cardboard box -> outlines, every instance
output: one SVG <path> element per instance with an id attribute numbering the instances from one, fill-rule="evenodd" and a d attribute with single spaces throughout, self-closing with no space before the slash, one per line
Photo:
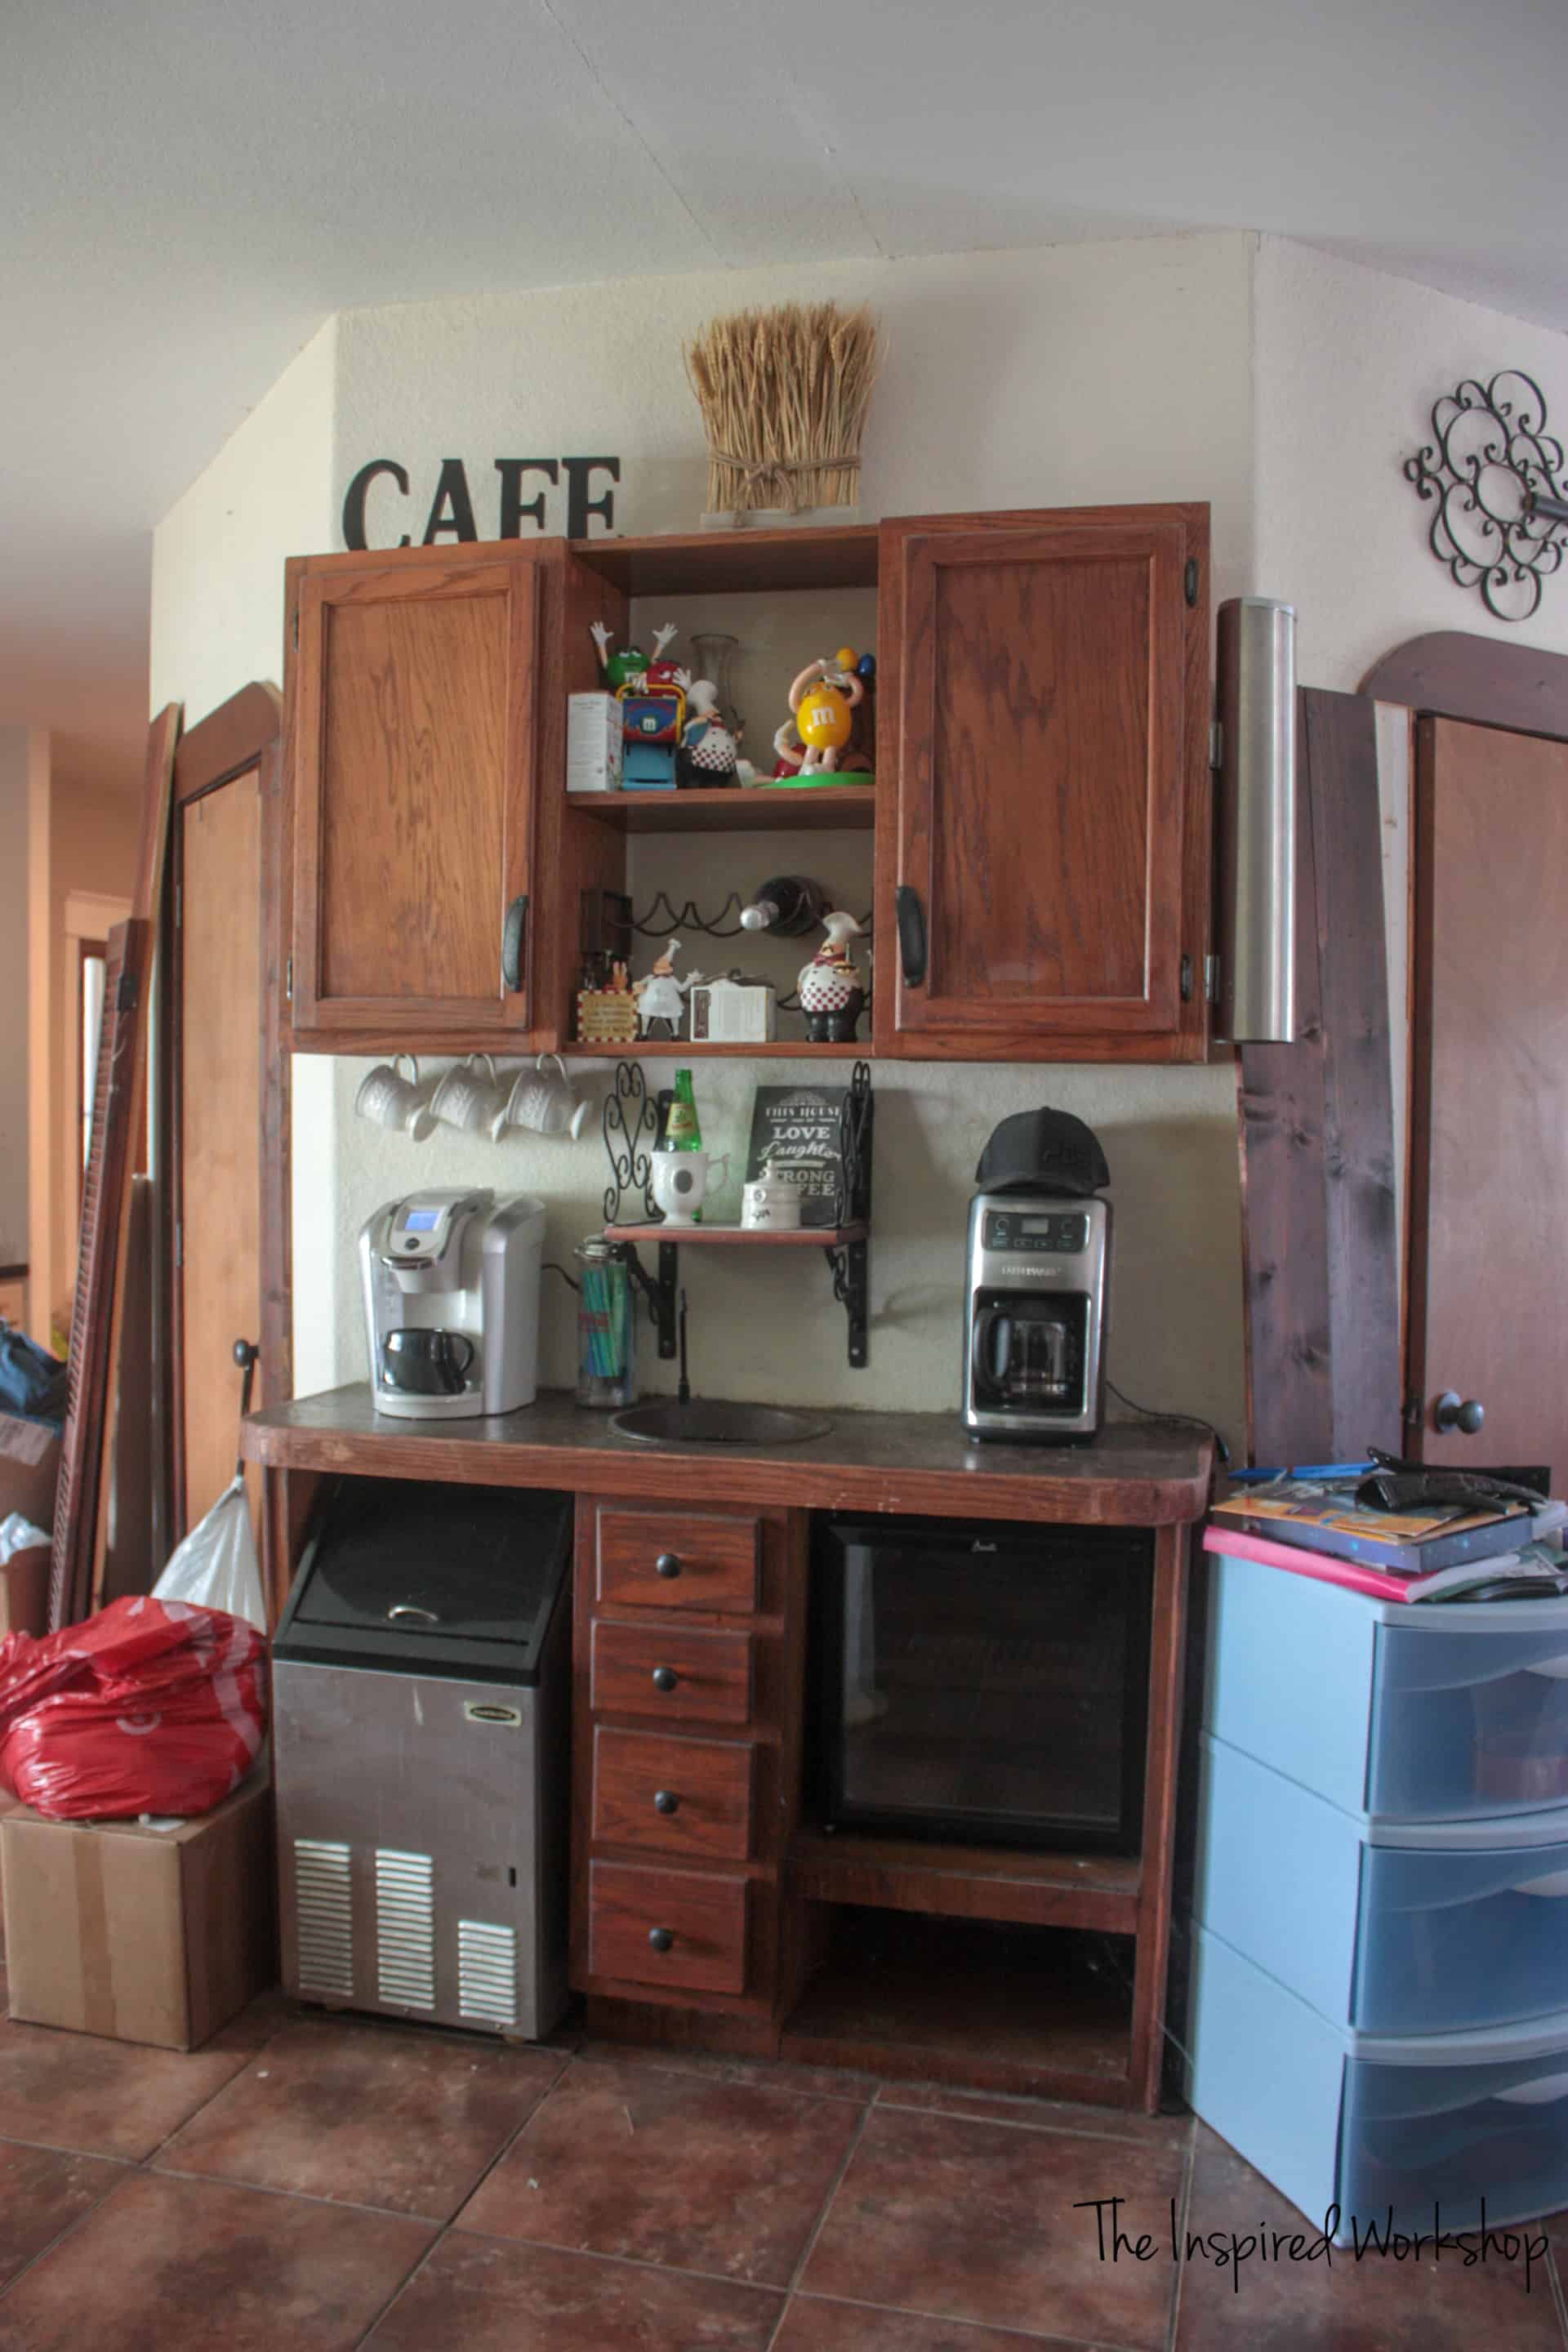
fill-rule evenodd
<path id="1" fill-rule="evenodd" d="M 51 1550 L 48 1545 L 32 1546 L 13 1555 L 9 1561 L 0 1561 L 0 1639 L 18 1631 L 41 1637 L 47 1630 L 47 1599 Z"/>
<path id="2" fill-rule="evenodd" d="M 0 1863 L 5 1888 L 6 1959 L 12 2019 L 179 2050 L 197 2048 L 277 1978 L 273 1898 L 272 1793 L 268 1776 L 257 1774 L 214 1811 L 163 1831 L 134 1822 L 54 1822 L 24 1808 L 0 1817 Z"/>
<path id="3" fill-rule="evenodd" d="M 60 1439 L 58 1433 L 48 1424 L 0 1412 L 0 1520 L 17 1511 L 47 1533 L 52 1531 L 59 1466 Z"/>
<path id="4" fill-rule="evenodd" d="M 567 751 L 567 791 L 616 791 L 621 787 L 623 765 L 623 713 L 616 697 L 600 691 L 574 694 L 568 697 Z"/>

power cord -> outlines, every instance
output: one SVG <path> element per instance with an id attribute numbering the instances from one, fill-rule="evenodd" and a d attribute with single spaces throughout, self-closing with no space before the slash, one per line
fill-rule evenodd
<path id="1" fill-rule="evenodd" d="M 1197 1427 L 1206 1432 L 1214 1440 L 1222 1464 L 1228 1469 L 1232 1461 L 1231 1452 L 1218 1429 L 1211 1423 L 1202 1417 L 1187 1413 L 1159 1411 L 1135 1402 L 1107 1378 L 1105 1384 L 1110 1393 L 1131 1412 L 1143 1418 Z"/>

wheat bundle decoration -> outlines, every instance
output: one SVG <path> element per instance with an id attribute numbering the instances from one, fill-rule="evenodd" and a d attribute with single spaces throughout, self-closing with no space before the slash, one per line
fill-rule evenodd
<path id="1" fill-rule="evenodd" d="M 688 374 L 699 404 L 710 450 L 709 511 L 714 513 L 853 506 L 858 500 L 861 437 L 879 362 L 877 321 L 866 306 L 852 311 L 826 302 L 745 312 L 711 321 L 684 353 Z"/>

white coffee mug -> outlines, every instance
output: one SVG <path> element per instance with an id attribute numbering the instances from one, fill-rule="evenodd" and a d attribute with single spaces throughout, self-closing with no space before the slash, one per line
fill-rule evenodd
<path id="1" fill-rule="evenodd" d="M 573 1141 L 579 1139 L 589 1107 L 575 1095 L 560 1055 L 541 1054 L 534 1067 L 520 1071 L 505 1106 L 493 1123 L 492 1132 L 498 1141 L 510 1126 L 549 1135 L 568 1135 Z"/>
<path id="2" fill-rule="evenodd" d="M 388 1129 L 406 1132 L 413 1140 L 425 1141 L 434 1131 L 436 1123 L 431 1106 L 437 1088 L 436 1080 L 420 1081 L 417 1060 L 412 1055 L 399 1055 L 394 1064 L 379 1063 L 364 1076 L 356 1093 L 354 1108 L 360 1116 Z M 411 1079 L 402 1076 L 405 1062 L 413 1073 Z"/>
<path id="3" fill-rule="evenodd" d="M 800 1189 L 767 1167 L 759 1177 L 742 1186 L 742 1225 L 747 1230 L 777 1230 L 798 1229 L 802 1223 Z"/>
<path id="4" fill-rule="evenodd" d="M 684 1151 L 665 1149 L 650 1154 L 651 1188 L 655 1203 L 664 1213 L 668 1225 L 694 1225 L 706 1196 L 710 1171 L 718 1182 L 728 1173 L 730 1154 L 714 1157 L 704 1150 Z"/>
<path id="5" fill-rule="evenodd" d="M 474 1053 L 447 1074 L 436 1090 L 430 1107 L 437 1118 L 459 1130 L 475 1131 L 491 1128 L 498 1113 L 504 1109 L 509 1090 L 498 1080 L 493 1061 L 488 1054 Z"/>

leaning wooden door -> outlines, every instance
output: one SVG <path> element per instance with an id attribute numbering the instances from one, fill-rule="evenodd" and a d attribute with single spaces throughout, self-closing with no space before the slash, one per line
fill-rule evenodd
<path id="1" fill-rule="evenodd" d="M 1429 1462 L 1545 1464 L 1568 1475 L 1568 1321 L 1561 1307 L 1568 1258 L 1568 938 L 1560 882 L 1568 866 L 1568 744 L 1431 718 L 1418 727 L 1410 1177 L 1411 1219 L 1406 1449 Z"/>

